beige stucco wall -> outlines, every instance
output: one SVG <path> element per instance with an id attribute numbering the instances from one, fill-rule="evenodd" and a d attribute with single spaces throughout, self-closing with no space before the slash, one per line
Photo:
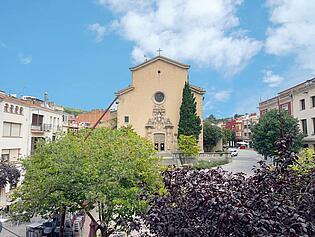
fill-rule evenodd
<path id="1" fill-rule="evenodd" d="M 171 144 L 166 144 L 166 150 L 174 151 L 176 147 L 177 128 L 179 120 L 179 111 L 182 99 L 182 91 L 185 83 L 188 77 L 188 70 L 161 60 L 158 60 L 136 70 L 132 71 L 132 80 L 131 85 L 134 89 L 119 96 L 118 95 L 117 118 L 117 126 L 120 127 L 128 125 L 124 121 L 124 116 L 129 116 L 129 122 L 138 134 L 144 137 L 147 137 L 147 130 L 145 126 L 149 119 L 153 117 L 153 109 L 156 104 L 154 101 L 154 96 L 155 92 L 160 91 L 165 94 L 165 98 L 164 103 L 160 104 L 165 108 L 165 118 L 169 119 L 174 126 L 172 133 Z M 202 120 L 202 107 L 203 95 L 195 93 L 197 104 L 197 111 L 198 115 Z M 201 133 L 199 143 L 202 144 L 202 135 Z"/>
<path id="2" fill-rule="evenodd" d="M 310 145 L 308 146 L 315 149 L 315 136 L 314 132 L 315 128 L 314 129 L 312 118 L 315 118 L 315 107 L 312 107 L 312 102 L 310 97 L 315 96 L 315 86 L 311 86 L 313 87 L 308 87 L 304 89 L 297 91 L 293 93 L 293 116 L 299 120 L 300 126 L 301 131 L 302 129 L 301 120 L 306 118 L 307 122 L 307 133 L 308 131 L 307 137 L 304 138 L 305 143 Z M 305 99 L 305 110 L 301 110 L 300 101 L 300 100 Z"/>

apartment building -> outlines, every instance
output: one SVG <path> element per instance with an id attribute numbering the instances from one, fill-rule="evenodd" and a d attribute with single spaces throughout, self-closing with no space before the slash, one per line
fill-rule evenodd
<path id="1" fill-rule="evenodd" d="M 263 115 L 267 111 L 276 108 L 280 108 L 288 111 L 288 113 L 299 120 L 300 128 L 305 135 L 304 141 L 305 147 L 310 147 L 315 149 L 315 78 L 313 78 L 280 92 L 279 92 L 277 96 L 265 101 L 259 103 L 260 114 Z"/>
<path id="2" fill-rule="evenodd" d="M 76 122 L 79 129 L 84 128 L 90 128 L 98 121 L 100 117 L 104 114 L 105 110 L 101 109 L 95 109 L 90 111 L 79 114 L 76 117 Z M 113 109 L 110 109 L 108 113 L 106 113 L 104 117 L 100 120 L 98 126 L 102 127 L 115 128 L 117 127 L 117 110 Z"/>
<path id="3" fill-rule="evenodd" d="M 256 113 L 250 113 L 252 114 L 247 114 L 238 118 L 237 120 L 239 120 L 242 125 L 241 136 L 242 136 L 241 139 L 243 142 L 247 142 L 250 146 L 252 142 L 252 127 L 259 122 L 259 118 Z"/>
<path id="4" fill-rule="evenodd" d="M 250 146 L 252 142 L 252 126 L 258 123 L 259 119 L 258 115 L 255 113 L 250 113 L 252 114 L 247 114 L 234 118 L 229 119 L 224 123 L 221 126 L 221 127 L 234 132 L 235 134 L 235 142 L 245 142 Z M 230 145 L 234 146 L 237 144 L 232 144 Z"/>
<path id="5" fill-rule="evenodd" d="M 21 167 L 21 160 L 32 154 L 35 150 L 37 141 L 42 139 L 49 140 L 54 140 L 57 133 L 63 131 L 63 108 L 52 103 L 49 103 L 30 96 L 25 96 L 21 98 L 17 98 L 16 96 L 8 95 L 4 92 L 0 90 L 0 148 L 1 162 L 8 162 L 17 166 L 18 168 Z M 5 189 L 0 190 L 0 206 L 6 204 L 6 193 L 10 192 L 10 187 L 6 187 Z"/>

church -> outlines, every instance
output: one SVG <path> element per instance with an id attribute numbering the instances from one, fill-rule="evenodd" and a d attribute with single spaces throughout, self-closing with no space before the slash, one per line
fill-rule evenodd
<path id="1" fill-rule="evenodd" d="M 130 125 L 140 135 L 152 141 L 156 149 L 161 152 L 174 152 L 178 151 L 177 141 L 178 131 L 178 125 L 180 117 L 180 108 L 182 101 L 182 94 L 185 82 L 188 82 L 190 66 L 159 55 L 138 65 L 131 68 L 131 84 L 125 88 L 116 92 L 117 99 L 117 128 Z M 202 121 L 202 112 L 203 96 L 206 91 L 201 88 L 190 84 L 191 90 L 195 98 L 197 105 L 197 114 Z M 203 152 L 203 132 L 200 133 L 198 144 Z"/>

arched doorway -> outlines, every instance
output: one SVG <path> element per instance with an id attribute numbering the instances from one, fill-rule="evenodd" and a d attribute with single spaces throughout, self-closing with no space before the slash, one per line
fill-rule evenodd
<path id="1" fill-rule="evenodd" d="M 159 151 L 164 151 L 166 150 L 165 145 L 165 134 L 163 133 L 154 133 L 154 145 L 156 150 Z"/>

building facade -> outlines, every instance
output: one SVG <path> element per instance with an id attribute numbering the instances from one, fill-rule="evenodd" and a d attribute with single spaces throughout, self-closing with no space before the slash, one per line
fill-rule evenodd
<path id="1" fill-rule="evenodd" d="M 117 114 L 115 109 L 110 109 L 103 117 L 99 122 L 98 121 L 101 117 L 104 114 L 105 110 L 103 109 L 95 109 L 90 111 L 82 113 L 77 115 L 75 119 L 78 127 L 79 129 L 86 128 L 90 128 L 92 127 L 98 122 L 98 127 L 116 128 L 117 124 L 116 118 Z"/>
<path id="2" fill-rule="evenodd" d="M 240 116 L 236 118 L 231 118 L 221 124 L 220 127 L 233 132 L 234 132 L 235 136 L 235 141 L 230 141 L 229 147 L 230 146 L 236 146 L 238 141 L 239 142 L 244 142 L 248 144 L 248 146 L 251 146 L 252 142 L 252 127 L 259 122 L 259 118 L 256 113 L 250 113 L 252 114 L 247 114 Z"/>
<path id="3" fill-rule="evenodd" d="M 264 101 L 260 102 L 259 107 L 261 115 L 262 114 L 269 110 L 274 109 L 282 109 L 288 111 L 289 114 L 298 119 L 301 131 L 303 132 L 305 136 L 304 141 L 305 147 L 309 147 L 315 149 L 315 78 L 308 80 L 303 82 L 297 85 L 280 92 L 279 92 L 277 96 L 271 99 Z"/>
<path id="4" fill-rule="evenodd" d="M 54 140 L 57 133 L 63 131 L 63 108 L 50 103 L 39 100 L 33 97 L 26 96 L 21 99 L 14 96 L 7 95 L 5 92 L 0 91 L 0 148 L 1 162 L 7 162 L 16 165 L 17 169 L 21 167 L 21 160 L 31 155 L 36 147 L 36 142 L 41 139 L 50 140 Z M 6 204 L 6 193 L 10 192 L 10 187 L 8 185 L 6 188 L 0 190 L 0 206 Z"/>
<path id="5" fill-rule="evenodd" d="M 182 100 L 182 94 L 185 83 L 188 82 L 188 73 L 189 65 L 183 64 L 162 56 L 158 56 L 154 58 L 130 69 L 132 74 L 130 86 L 117 92 L 116 94 L 118 98 L 117 107 L 117 128 L 121 127 L 131 125 L 138 134 L 151 140 L 158 151 L 162 151 L 173 152 L 177 151 L 177 139 L 178 133 L 179 113 Z M 202 121 L 202 108 L 204 89 L 190 85 L 193 94 L 196 100 L 197 106 L 197 114 Z M 199 145 L 202 150 L 203 138 L 202 132 L 199 137 Z"/>

